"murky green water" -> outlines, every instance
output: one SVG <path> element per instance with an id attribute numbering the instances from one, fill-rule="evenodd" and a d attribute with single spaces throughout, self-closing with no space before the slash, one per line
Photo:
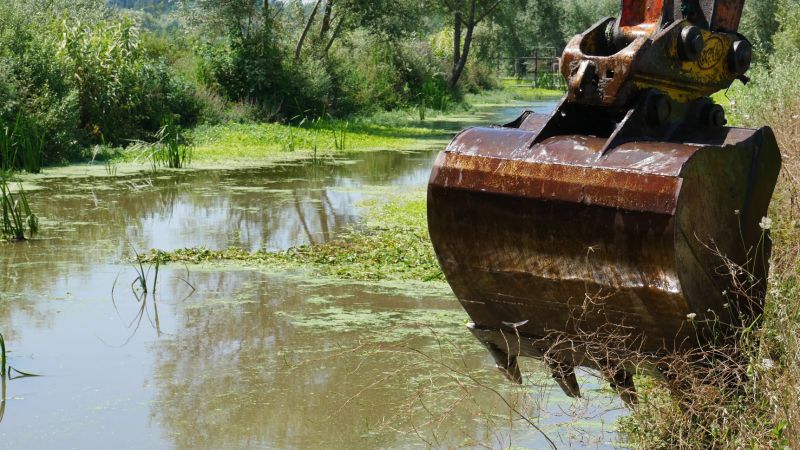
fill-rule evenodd
<path id="1" fill-rule="evenodd" d="M 160 271 L 156 293 L 138 299 L 129 288 L 137 273 L 124 259 L 132 249 L 171 249 L 196 246 L 282 249 L 302 243 L 325 241 L 359 220 L 359 201 L 425 185 L 435 151 L 408 153 L 377 152 L 329 160 L 320 165 L 300 163 L 269 168 L 228 171 L 172 173 L 103 179 L 47 179 L 31 195 L 32 208 L 41 214 L 43 234 L 29 243 L 0 245 L 0 330 L 7 339 L 10 366 L 44 376 L 9 380 L 3 387 L 0 448 L 149 449 L 507 447 L 543 448 L 547 443 L 541 433 L 518 417 L 509 406 L 529 416 L 560 447 L 606 447 L 614 442 L 613 423 L 623 412 L 617 400 L 590 377 L 582 379 L 587 400 L 567 400 L 535 360 L 523 362 L 527 381 L 522 388 L 511 386 L 491 368 L 491 359 L 465 329 L 466 315 L 444 285 L 347 283 L 311 277 L 303 273 L 273 273 L 238 267 L 207 269 L 172 265 Z M 517 108 L 497 112 L 498 121 L 514 117 Z"/>

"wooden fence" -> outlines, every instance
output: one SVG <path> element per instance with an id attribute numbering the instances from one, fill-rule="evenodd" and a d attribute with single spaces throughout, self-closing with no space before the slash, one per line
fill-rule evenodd
<path id="1" fill-rule="evenodd" d="M 513 79 L 517 81 L 517 85 L 539 88 L 564 89 L 565 83 L 559 71 L 559 58 L 556 49 L 551 47 L 533 49 L 532 56 L 520 57 L 495 57 L 497 73 L 504 79 Z"/>

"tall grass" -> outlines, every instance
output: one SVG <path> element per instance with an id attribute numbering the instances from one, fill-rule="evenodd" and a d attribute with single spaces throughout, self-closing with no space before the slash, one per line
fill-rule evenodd
<path id="1" fill-rule="evenodd" d="M 33 121 L 19 114 L 11 126 L 3 126 L 0 130 L 0 171 L 9 172 L 15 170 L 24 170 L 30 173 L 39 173 L 42 165 L 42 157 L 46 138 Z"/>
<path id="2" fill-rule="evenodd" d="M 452 94 L 447 88 L 445 83 L 443 80 L 433 79 L 428 79 L 423 84 L 420 99 L 421 106 L 440 111 L 445 111 L 452 105 Z"/>
<path id="3" fill-rule="evenodd" d="M 348 138 L 349 122 L 343 121 L 332 121 L 332 128 L 334 148 L 337 151 L 343 151 L 347 149 L 348 142 Z"/>
<path id="4" fill-rule="evenodd" d="M 5 341 L 3 336 L 0 332 L 0 377 L 6 377 L 6 365 L 7 361 L 6 348 Z"/>
<path id="5" fill-rule="evenodd" d="M 169 118 L 164 121 L 162 126 L 156 134 L 157 143 L 156 147 L 157 151 L 154 152 L 154 159 L 160 165 L 175 169 L 179 169 L 190 163 L 192 155 L 192 151 L 190 146 L 184 145 L 181 131 L 174 118 Z"/>
<path id="6" fill-rule="evenodd" d="M 25 234 L 27 228 L 28 236 L 31 237 L 39 231 L 39 226 L 38 217 L 32 212 L 28 202 L 26 194 L 20 183 L 19 190 L 16 194 L 12 193 L 6 182 L 0 179 L 0 204 L 2 211 L 0 218 L 0 238 L 11 239 L 19 241 L 27 240 Z"/>
<path id="7" fill-rule="evenodd" d="M 152 263 L 146 270 L 144 266 L 144 259 L 135 248 L 131 245 L 131 249 L 135 256 L 132 264 L 137 276 L 130 285 L 135 294 L 137 288 L 144 294 L 151 293 L 155 295 L 157 288 L 158 279 L 161 265 L 164 261 L 164 258 L 161 252 L 158 252 L 154 258 Z M 152 270 L 154 275 L 152 285 L 152 291 L 149 286 L 149 277 Z M 113 294 L 113 287 L 112 289 L 112 296 Z"/>
<path id="8" fill-rule="evenodd" d="M 669 392 L 669 386 L 655 382 L 646 387 L 643 401 L 623 423 L 623 429 L 638 448 L 800 448 L 800 306 L 800 160 L 800 86 L 795 79 L 800 67 L 800 59 L 793 54 L 773 56 L 768 64 L 755 69 L 752 74 L 753 81 L 747 86 L 736 86 L 727 94 L 731 100 L 730 116 L 735 125 L 757 128 L 768 124 L 775 133 L 783 158 L 783 166 L 771 207 L 772 267 L 766 304 L 758 325 L 747 331 L 733 347 L 714 350 L 716 359 L 691 379 L 681 376 L 683 395 L 676 397 Z M 744 374 L 740 380 L 726 380 L 725 375 Z"/>
<path id="9" fill-rule="evenodd" d="M 155 142 L 138 142 L 131 147 L 132 150 L 139 153 L 145 160 L 149 161 L 151 166 L 154 171 L 162 167 L 167 167 L 173 169 L 180 169 L 190 164 L 193 154 L 192 146 L 186 145 L 180 126 L 176 122 L 174 118 L 170 118 L 163 121 L 160 129 L 154 136 Z M 107 164 L 106 170 L 110 174 L 116 174 L 116 168 Z"/>
<path id="10" fill-rule="evenodd" d="M 293 152 L 297 150 L 299 146 L 299 139 L 295 132 L 295 127 L 291 123 L 287 123 L 287 132 L 284 136 L 282 145 L 285 152 Z M 299 124 L 297 128 L 301 128 L 306 121 L 304 117 Z M 315 140 L 316 138 L 316 128 L 315 130 Z M 293 120 L 298 118 L 296 116 Z"/>

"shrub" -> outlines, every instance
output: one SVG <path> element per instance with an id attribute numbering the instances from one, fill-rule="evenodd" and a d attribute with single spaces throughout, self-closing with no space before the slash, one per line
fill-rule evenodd
<path id="1" fill-rule="evenodd" d="M 200 49 L 201 59 L 198 70 L 198 77 L 206 86 L 220 93 L 229 100 L 235 102 L 252 102 L 258 106 L 260 118 L 269 120 L 279 116 L 289 118 L 300 116 L 315 112 L 320 113 L 325 110 L 329 85 L 327 73 L 319 62 L 311 60 L 294 61 L 272 36 L 271 30 L 265 28 L 248 35 L 241 35 L 219 42 L 203 44 Z"/>
<path id="2" fill-rule="evenodd" d="M 0 129 L 14 129 L 19 117 L 32 122 L 44 137 L 44 160 L 49 163 L 58 162 L 75 154 L 77 138 L 77 97 L 71 86 L 67 75 L 58 64 L 54 64 L 56 49 L 45 25 L 34 22 L 25 9 L 19 7 L 16 2 L 0 4 Z"/>
<path id="3" fill-rule="evenodd" d="M 184 124 L 196 120 L 200 107 L 190 86 L 175 79 L 164 62 L 150 58 L 146 49 L 142 44 L 141 31 L 130 19 L 109 20 L 90 25 L 68 18 L 61 23 L 59 31 L 62 37 L 59 46 L 59 60 L 73 77 L 79 100 L 79 127 L 88 132 L 96 142 L 102 136 L 111 143 L 138 137 L 158 130 L 162 121 L 171 114 L 178 114 Z"/>
<path id="4" fill-rule="evenodd" d="M 150 135 L 159 129 L 164 118 L 178 115 L 181 125 L 189 125 L 196 121 L 202 106 L 192 85 L 175 76 L 163 59 L 156 58 L 141 38 L 143 31 L 129 19 L 107 15 L 103 0 L 10 0 L 0 3 L 0 129 L 15 129 L 21 117 L 26 124 L 25 130 L 35 130 L 35 136 L 43 136 L 41 158 L 43 163 L 57 163 L 80 156 L 80 148 L 88 143 L 106 140 L 117 143 Z M 22 134 L 16 132 L 15 137 L 17 145 Z M 15 161 L 14 166 L 24 165 L 24 161 Z M 151 38 L 154 45 L 161 41 Z"/>

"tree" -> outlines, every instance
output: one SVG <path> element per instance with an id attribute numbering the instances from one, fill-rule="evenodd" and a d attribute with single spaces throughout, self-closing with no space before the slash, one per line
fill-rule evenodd
<path id="1" fill-rule="evenodd" d="M 298 59 L 306 41 L 311 41 L 314 48 L 321 56 L 325 57 L 336 40 L 346 32 L 361 28 L 367 29 L 373 34 L 389 39 L 400 39 L 419 27 L 418 19 L 423 11 L 423 3 L 418 0 L 317 0 L 311 10 L 296 47 L 295 55 Z M 316 22 L 319 15 L 319 32 L 310 40 L 308 35 Z"/>
<path id="2" fill-rule="evenodd" d="M 503 0 L 442 0 L 445 7 L 452 16 L 453 24 L 453 58 L 452 65 L 448 79 L 448 87 L 454 90 L 465 69 L 473 42 L 475 27 L 482 22 L 494 12 Z"/>
<path id="3" fill-rule="evenodd" d="M 575 35 L 583 32 L 595 23 L 605 17 L 612 16 L 617 16 L 621 13 L 619 0 L 571 0 L 563 4 L 564 12 L 563 20 L 561 21 L 562 33 L 566 41 L 570 39 Z"/>
<path id="4" fill-rule="evenodd" d="M 303 46 L 303 45 L 312 26 L 315 18 L 319 10 L 321 4 L 323 0 L 317 0 L 315 3 L 310 15 L 302 32 L 295 48 L 295 59 L 299 59 Z"/>
<path id="5" fill-rule="evenodd" d="M 740 26 L 740 32 L 751 41 L 756 49 L 755 56 L 761 61 L 765 61 L 770 53 L 773 51 L 773 37 L 779 28 L 778 16 L 779 2 L 774 0 L 750 0 L 746 2 Z"/>
<path id="6" fill-rule="evenodd" d="M 183 16 L 190 28 L 200 27 L 204 35 L 210 31 L 240 39 L 249 39 L 255 35 L 267 36 L 269 30 L 275 23 L 275 14 L 270 7 L 270 0 L 181 0 L 181 7 Z"/>

